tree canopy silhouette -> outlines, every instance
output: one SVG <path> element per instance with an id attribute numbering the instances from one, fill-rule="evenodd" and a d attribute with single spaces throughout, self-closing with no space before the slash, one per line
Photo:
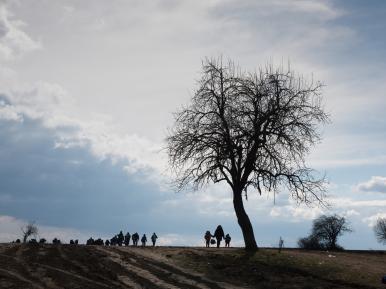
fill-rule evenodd
<path id="1" fill-rule="evenodd" d="M 336 215 L 329 216 L 323 215 L 316 219 L 313 223 L 313 227 L 312 234 L 316 236 L 320 239 L 326 244 L 326 248 L 332 250 L 339 249 L 337 242 L 337 238 L 345 232 L 353 232 L 349 226 L 345 217 L 341 217 L 335 214 Z"/>
<path id="2" fill-rule="evenodd" d="M 234 209 L 242 232 L 247 250 L 256 250 L 257 246 L 250 220 L 244 208 L 242 195 L 247 196 L 247 188 L 254 187 L 260 194 L 271 191 L 275 194 L 283 184 L 297 201 L 306 203 L 323 202 L 324 190 L 324 179 L 316 177 L 313 170 L 307 167 L 304 160 L 309 150 L 320 138 L 318 125 L 327 121 L 328 117 L 324 111 L 321 102 L 321 82 L 309 82 L 295 75 L 290 69 L 286 70 L 282 67 L 275 68 L 271 64 L 253 73 L 243 72 L 230 61 L 225 66 L 221 59 L 205 59 L 202 66 L 202 75 L 190 104 L 175 113 L 175 124 L 170 130 L 167 138 L 169 162 L 176 176 L 175 180 L 178 191 L 191 186 L 195 190 L 211 182 L 215 183 L 225 181 L 232 188 Z"/>
<path id="3" fill-rule="evenodd" d="M 298 242 L 299 247 L 306 249 L 312 249 L 321 250 L 325 249 L 330 250 L 342 250 L 343 248 L 337 244 L 337 240 L 339 236 L 346 232 L 353 232 L 349 225 L 345 217 L 342 217 L 336 214 L 330 216 L 324 215 L 320 216 L 313 221 L 313 225 L 311 235 L 305 238 L 301 238 Z"/>
<path id="4" fill-rule="evenodd" d="M 36 236 L 38 233 L 38 228 L 35 224 L 34 222 L 29 222 L 25 227 L 21 228 L 21 230 L 23 234 L 23 243 L 26 243 L 27 239 L 31 236 Z"/>
<path id="5" fill-rule="evenodd" d="M 378 241 L 386 245 L 386 218 L 378 218 L 374 227 L 374 232 Z"/>

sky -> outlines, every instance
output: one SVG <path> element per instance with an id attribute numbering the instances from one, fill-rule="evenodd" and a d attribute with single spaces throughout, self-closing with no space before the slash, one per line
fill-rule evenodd
<path id="1" fill-rule="evenodd" d="M 57 236 L 66 242 L 72 239 L 87 240 L 90 236 L 108 238 L 122 230 L 150 234 L 157 231 L 161 245 L 204 245 L 203 234 L 221 224 L 232 237 L 233 245 L 241 246 L 243 242 L 233 209 L 231 192 L 226 184 L 211 185 L 196 192 L 176 193 L 170 185 L 171 178 L 165 150 L 165 137 L 173 122 L 173 113 L 188 102 L 197 86 L 203 58 L 220 56 L 231 59 L 245 70 L 253 71 L 269 63 L 277 65 L 290 63 L 293 70 L 308 79 L 316 79 L 324 83 L 323 92 L 324 106 L 332 121 L 322 128 L 322 141 L 313 148 L 306 163 L 325 175 L 329 182 L 327 188 L 331 208 L 311 207 L 296 204 L 284 190 L 279 192 L 274 203 L 272 194 L 259 195 L 251 190 L 245 205 L 252 222 L 258 246 L 277 246 L 280 235 L 288 247 L 295 247 L 298 239 L 310 233 L 313 219 L 322 214 L 338 214 L 347 218 L 354 232 L 343 235 L 339 243 L 347 249 L 385 249 L 376 240 L 372 228 L 377 218 L 386 216 L 386 37 L 386 1 L 280 0 L 207 0 L 203 1 L 173 0 L 140 1 L 136 0 L 33 0 L 0 0 L 0 243 L 20 239 L 20 228 L 30 221 L 35 221 L 39 228 L 39 236 L 49 240 Z"/>

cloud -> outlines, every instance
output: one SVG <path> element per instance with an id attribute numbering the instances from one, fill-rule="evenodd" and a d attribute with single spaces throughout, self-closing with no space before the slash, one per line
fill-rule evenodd
<path id="1" fill-rule="evenodd" d="M 12 19 L 12 15 L 9 11 L 4 1 L 0 1 L 0 60 L 10 60 L 22 56 L 26 52 L 41 48 L 41 44 L 38 42 L 31 39 L 22 29 L 25 24 L 21 21 Z"/>
<path id="2" fill-rule="evenodd" d="M 332 6 L 330 2 L 326 1 L 320 2 L 322 1 L 315 1 L 300 0 L 296 1 L 274 1 L 275 5 L 286 5 L 286 8 L 290 10 L 293 9 L 293 10 L 302 11 L 314 14 L 318 14 L 323 17 L 330 19 L 334 19 L 343 14 L 342 10 Z"/>
<path id="3" fill-rule="evenodd" d="M 0 120 L 17 121 L 19 122 L 23 120 L 22 116 L 15 110 L 13 106 L 9 105 L 3 100 L 2 100 L 0 96 Z"/>
<path id="4" fill-rule="evenodd" d="M 354 158 L 356 157 L 346 159 L 337 157 L 337 158 L 327 158 L 314 159 L 310 161 L 310 163 L 313 167 L 327 169 L 335 168 L 356 167 L 366 166 L 379 165 L 385 165 L 386 163 L 386 155 L 379 155 L 374 157 Z"/>
<path id="5" fill-rule="evenodd" d="M 292 222 L 300 222 L 306 220 L 312 220 L 325 212 L 319 207 L 309 207 L 302 205 L 297 206 L 294 204 L 291 205 L 289 205 L 277 207 L 273 207 L 270 212 L 269 215 L 274 218 L 280 218 L 284 219 L 289 220 Z"/>
<path id="6" fill-rule="evenodd" d="M 323 48 L 327 50 L 333 49 L 355 37 L 355 33 L 351 28 L 336 24 L 333 30 L 328 21 L 335 19 L 344 14 L 341 9 L 335 8 L 332 2 L 320 1 L 262 1 L 243 1 L 245 2 L 233 1 L 221 2 L 210 10 L 217 19 L 223 20 L 223 35 L 227 29 L 233 37 L 226 37 L 229 41 L 228 45 L 241 54 L 241 50 L 248 55 L 255 55 L 257 49 L 265 61 L 275 56 L 281 58 L 290 56 L 292 60 L 298 60 L 298 65 L 305 64 L 312 56 L 315 50 L 319 48 Z M 309 67 L 305 66 L 303 70 L 309 73 Z M 234 41 L 237 37 L 239 42 Z"/>
<path id="7" fill-rule="evenodd" d="M 356 190 L 357 190 L 360 192 L 371 192 L 386 193 L 386 177 L 378 176 L 373 176 L 369 181 L 361 183 L 356 186 Z"/>
<path id="8" fill-rule="evenodd" d="M 353 132 L 350 128 L 346 128 L 338 133 L 335 131 L 339 124 L 335 124 L 336 120 L 333 119 L 333 123 L 326 127 L 326 131 L 323 136 L 324 138 L 320 144 L 314 149 L 309 157 L 309 163 L 314 167 L 325 170 L 348 168 L 361 168 L 364 166 L 380 166 L 386 164 L 386 154 L 384 153 L 385 139 L 384 133 L 378 130 L 365 132 L 357 131 Z M 354 122 L 358 120 L 351 120 Z"/>
<path id="9" fill-rule="evenodd" d="M 127 173 L 134 173 L 141 170 L 151 172 L 156 170 L 158 174 L 151 174 L 150 178 L 157 178 L 161 184 L 165 176 L 166 153 L 162 150 L 162 145 L 151 141 L 136 134 L 122 134 L 119 130 L 119 126 L 106 114 L 94 114 L 91 118 L 83 119 L 74 115 L 71 110 L 77 105 L 70 94 L 58 84 L 39 81 L 35 83 L 10 83 L 4 85 L 0 90 L 0 119 L 21 121 L 25 118 L 38 121 L 45 127 L 55 132 L 55 146 L 59 148 L 82 147 L 88 146 L 91 152 L 100 159 L 110 159 L 117 162 L 124 160 L 125 164 L 123 168 Z"/>
<path id="10" fill-rule="evenodd" d="M 362 221 L 368 225 L 369 227 L 373 227 L 376 223 L 379 218 L 386 218 L 386 213 L 382 212 L 378 212 L 378 213 L 365 218 Z"/>
<path id="11" fill-rule="evenodd" d="M 360 214 L 357 210 L 351 209 L 343 212 L 343 216 L 348 217 L 355 216 L 359 216 Z"/>
<path id="12" fill-rule="evenodd" d="M 261 1 L 255 2 L 255 5 L 267 9 L 272 12 L 276 9 L 280 9 L 282 13 L 286 13 L 290 12 L 295 13 L 308 13 L 314 16 L 315 15 L 327 19 L 333 19 L 344 14 L 341 10 L 336 8 L 331 5 L 331 2 L 314 0 L 309 1 L 305 0 L 275 0 L 273 1 Z"/>
<path id="13" fill-rule="evenodd" d="M 22 122 L 0 120 L 0 196 L 2 201 L 0 205 L 0 211 L 4 214 L 24 219 L 33 219 L 45 225 L 51 225 L 108 232 L 125 226 L 125 220 L 131 219 L 127 224 L 136 227 L 149 210 L 163 198 L 158 185 L 150 180 L 145 183 L 137 181 L 146 178 L 146 172 L 138 171 L 134 173 L 128 174 L 122 169 L 127 163 L 121 160 L 114 163 L 109 158 L 102 160 L 97 158 L 90 151 L 89 145 L 64 148 L 55 146 L 56 139 L 58 134 L 70 132 L 77 129 L 66 127 L 51 129 L 44 126 L 41 121 L 31 119 L 25 116 Z M 146 217 L 141 223 L 144 228 L 151 224 L 151 220 Z"/>
<path id="14" fill-rule="evenodd" d="M 351 198 L 330 198 L 331 202 L 334 207 L 342 208 L 353 207 L 363 207 L 361 208 L 368 207 L 382 207 L 386 206 L 386 201 L 385 199 L 367 200 L 358 200 Z"/>

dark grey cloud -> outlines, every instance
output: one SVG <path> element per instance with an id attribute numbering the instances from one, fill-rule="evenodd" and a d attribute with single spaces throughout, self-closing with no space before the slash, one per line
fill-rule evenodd
<path id="1" fill-rule="evenodd" d="M 66 148 L 55 147 L 55 132 L 44 127 L 38 120 L 34 120 L 24 117 L 23 122 L 7 121 L 0 121 L 0 196 L 3 200 L 0 204 L 0 211 L 4 214 L 26 219 L 33 219 L 42 224 L 71 227 L 81 229 L 109 231 L 125 227 L 133 227 L 138 224 L 145 228 L 150 228 L 151 221 L 146 216 L 150 210 L 162 197 L 157 184 L 149 182 L 143 183 L 137 180 L 143 179 L 145 172 L 140 172 L 128 175 L 122 168 L 124 164 L 119 161 L 113 164 L 110 159 L 99 160 L 91 154 L 87 146 Z"/>

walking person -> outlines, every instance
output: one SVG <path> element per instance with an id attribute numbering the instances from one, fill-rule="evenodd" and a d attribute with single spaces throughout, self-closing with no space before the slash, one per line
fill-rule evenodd
<path id="1" fill-rule="evenodd" d="M 155 232 L 154 232 L 152 236 L 151 235 L 151 240 L 153 244 L 153 248 L 155 246 L 156 242 L 156 241 L 158 237 Z"/>
<path id="2" fill-rule="evenodd" d="M 221 225 L 218 225 L 215 231 L 214 236 L 216 238 L 217 244 L 217 248 L 221 247 L 220 246 L 221 241 L 224 237 L 224 233 L 223 229 Z"/>
<path id="3" fill-rule="evenodd" d="M 210 243 L 212 236 L 210 232 L 211 231 L 206 231 L 205 236 L 204 234 L 204 238 L 206 243 L 206 247 L 208 248 L 210 247 Z"/>
<path id="4" fill-rule="evenodd" d="M 128 231 L 124 238 L 124 242 L 125 246 L 129 246 L 130 241 L 131 237 L 130 233 Z"/>
<path id="5" fill-rule="evenodd" d="M 142 247 L 145 247 L 146 245 L 147 239 L 146 234 L 144 234 L 141 239 Z"/>
<path id="6" fill-rule="evenodd" d="M 279 244 L 279 253 L 281 253 L 281 251 L 284 246 L 284 241 L 280 235 Z"/>
<path id="7" fill-rule="evenodd" d="M 228 247 L 229 249 L 231 238 L 229 234 L 226 234 L 225 239 L 225 247 Z"/>
<path id="8" fill-rule="evenodd" d="M 120 232 L 117 236 L 118 239 L 117 240 L 119 246 L 123 246 L 122 245 L 124 241 L 124 236 L 122 231 L 120 231 Z"/>
<path id="9" fill-rule="evenodd" d="M 139 235 L 137 232 L 132 235 L 133 246 L 137 246 L 138 245 Z"/>

